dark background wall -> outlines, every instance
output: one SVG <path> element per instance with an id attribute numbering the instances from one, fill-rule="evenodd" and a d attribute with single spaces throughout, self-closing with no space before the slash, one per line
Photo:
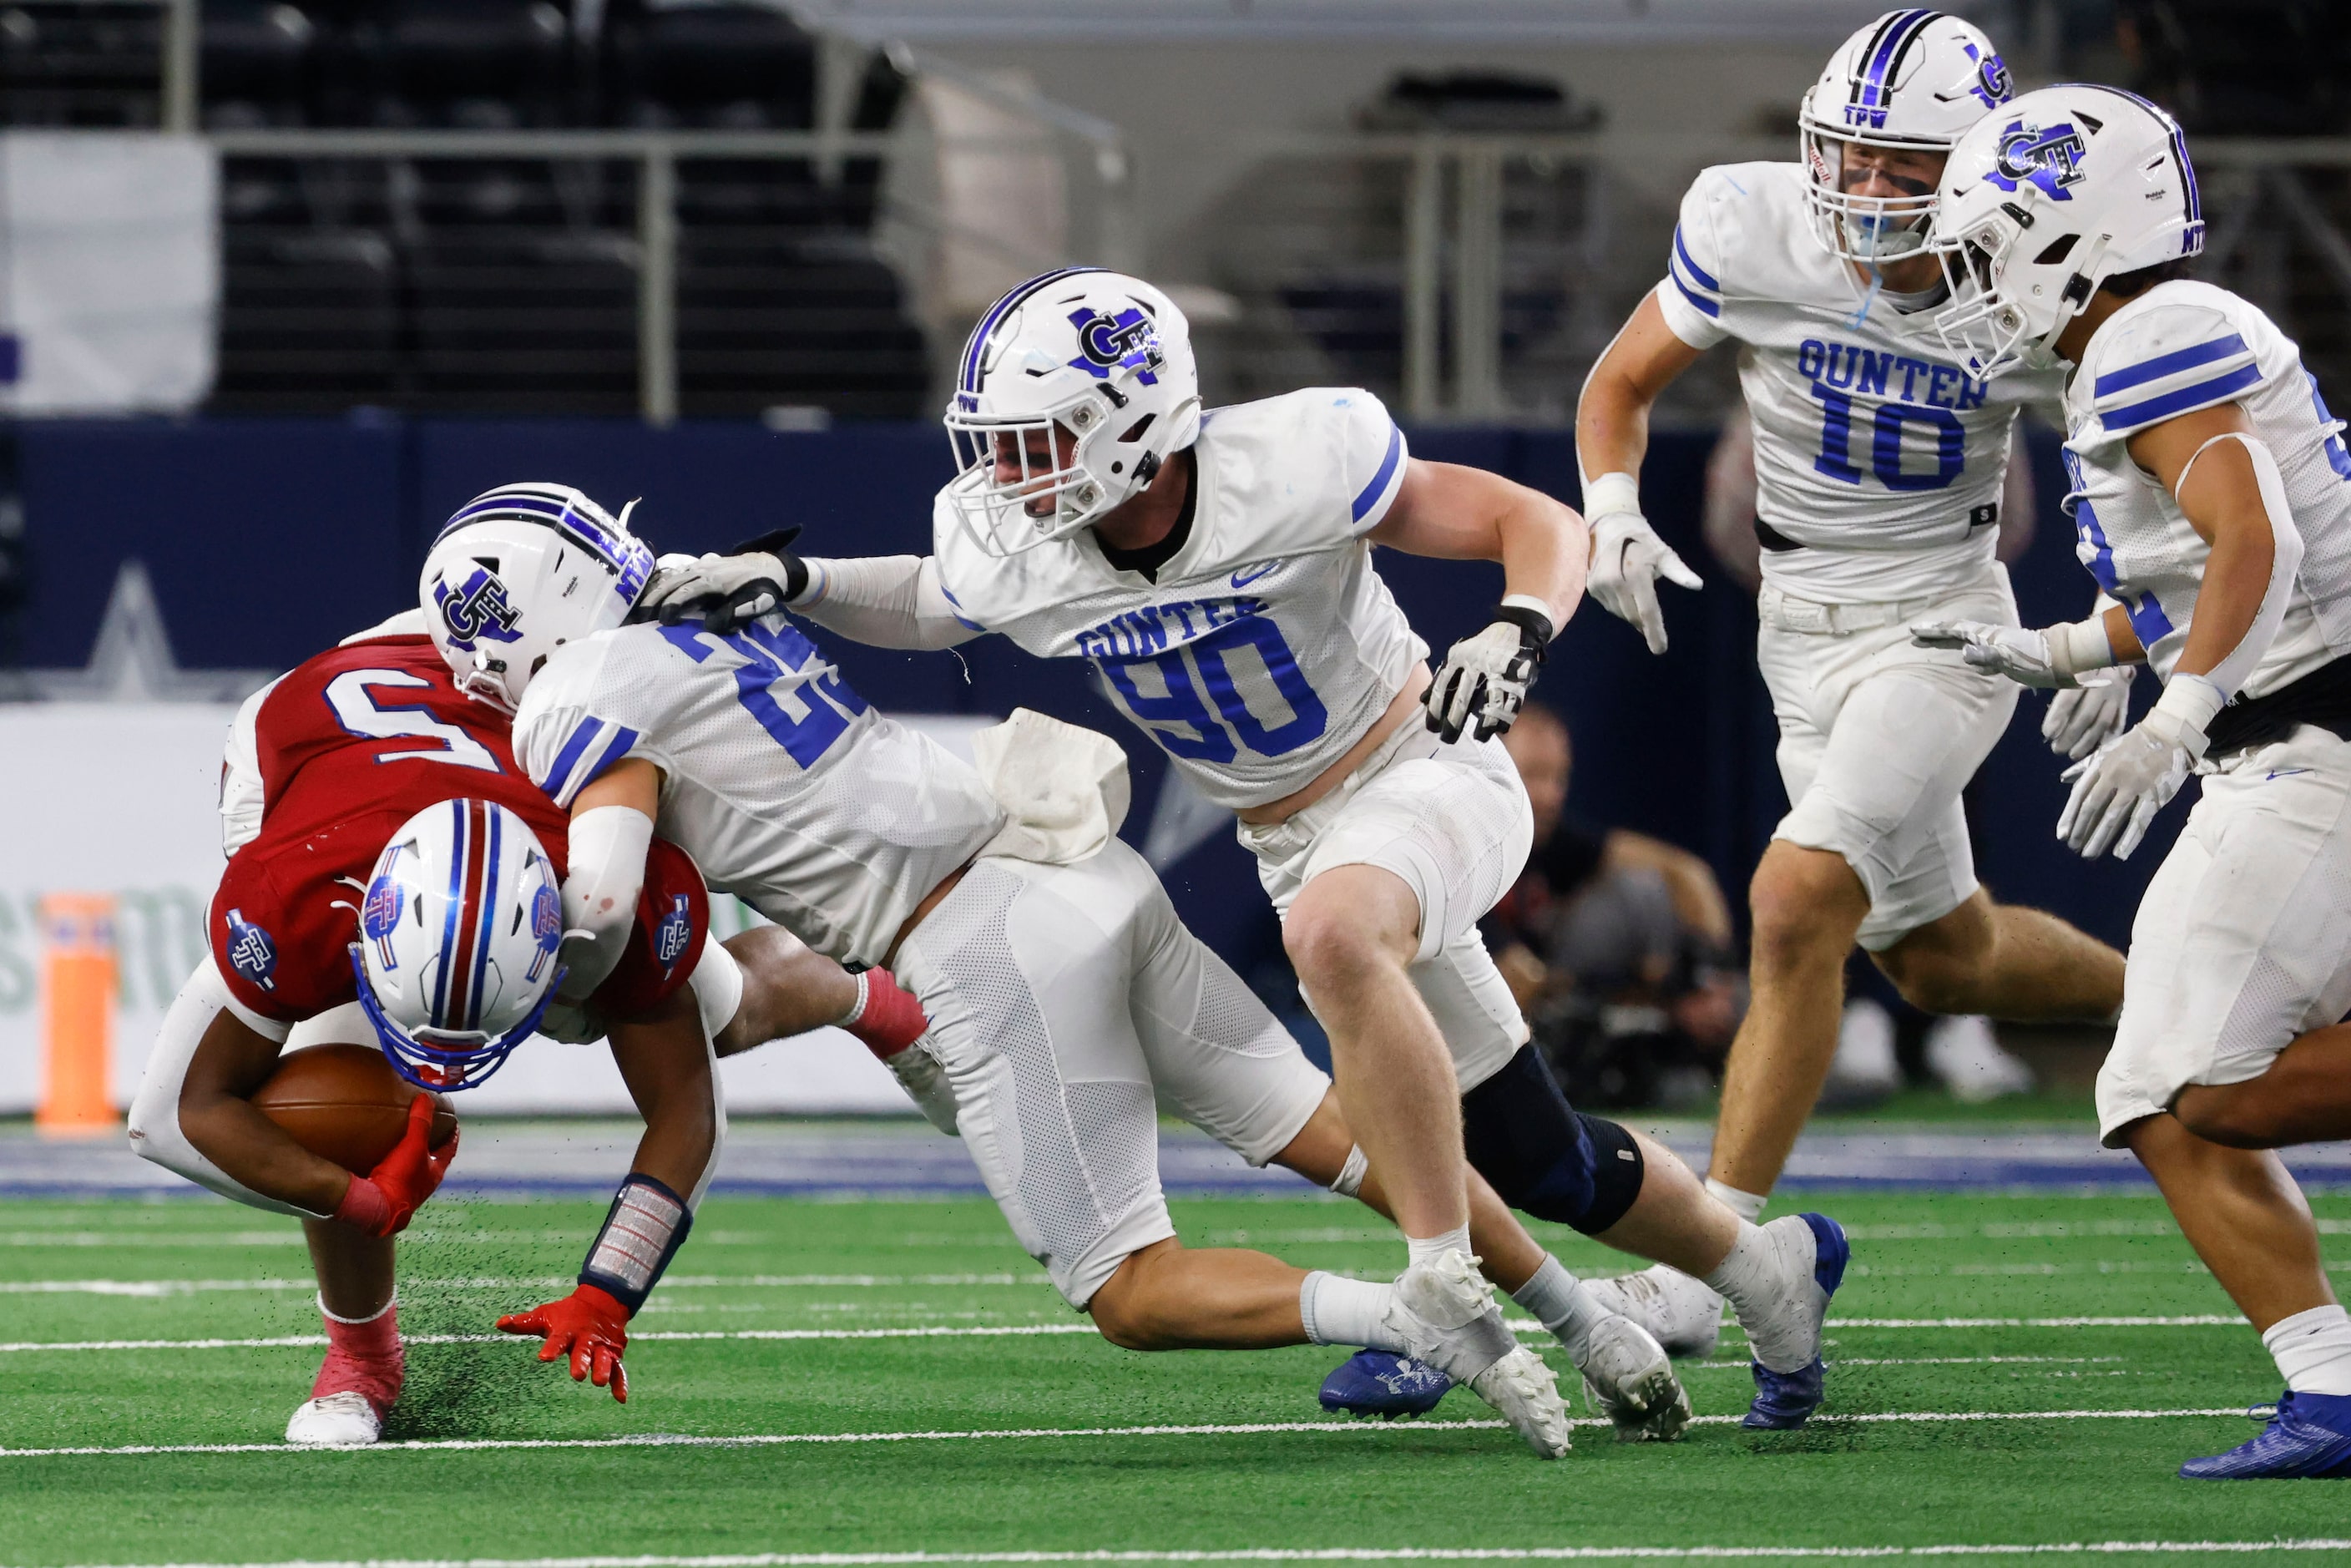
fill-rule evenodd
<path id="1" fill-rule="evenodd" d="M 43 423 L 18 427 L 33 588 L 16 638 L 26 664 L 58 667 L 86 662 L 119 564 L 138 558 L 149 567 L 183 666 L 286 668 L 352 631 L 414 602 L 414 574 L 438 523 L 465 498 L 503 482 L 544 478 L 575 484 L 613 507 L 643 496 L 632 524 L 664 550 L 716 549 L 790 521 L 804 525 L 810 553 L 859 554 L 926 550 L 933 492 L 950 474 L 946 442 L 935 424 L 879 424 L 784 434 L 748 423 L 691 423 L 659 431 L 636 423 L 366 419 Z M 1769 703 L 1754 668 L 1752 601 L 1708 563 L 1697 538 L 1702 475 L 1710 433 L 1658 435 L 1643 477 L 1646 504 L 1659 530 L 1710 579 L 1700 595 L 1665 589 L 1672 648 L 1653 659 L 1629 628 L 1588 606 L 1562 633 L 1537 694 L 1566 715 L 1577 740 L 1574 810 L 1685 843 L 1710 859 L 1736 898 L 1786 803 L 1774 768 Z M 2044 698 L 2027 694 L 2014 726 L 1970 794 L 1980 873 L 1997 896 L 2053 909 L 2109 941 L 2124 941 L 2137 895 L 2186 811 L 2178 802 L 2132 863 L 2084 865 L 2052 837 L 2065 789 L 2037 730 Z M 856 686 L 887 709 L 1002 713 L 1022 704 L 1102 729 L 1126 743 L 1137 781 L 1129 836 L 1140 836 L 1165 768 L 1072 662 L 1043 664 L 989 637 L 951 653 L 902 654 L 824 639 Z M 1169 885 L 1194 927 L 1247 970 L 1278 941 L 1249 856 L 1221 834 L 1169 872 Z M 2027 625 L 2085 614 L 2092 584 L 2073 559 L 2054 437 L 2037 432 L 2032 448 L 2043 512 L 2032 550 L 2012 570 Z M 1566 433 L 1433 429 L 1410 434 L 1416 455 L 1489 467 L 1573 502 L 1578 497 L 1572 440 Z M 1381 554 L 1382 570 L 1419 630 L 1437 650 L 1477 626 L 1499 592 L 1499 570 Z"/>

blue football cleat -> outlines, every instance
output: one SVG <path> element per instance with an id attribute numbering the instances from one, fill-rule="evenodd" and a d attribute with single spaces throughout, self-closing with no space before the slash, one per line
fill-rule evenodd
<path id="1" fill-rule="evenodd" d="M 2351 1396 L 2287 1392 L 2281 1396 L 2272 1420 L 2257 1437 L 2222 1454 L 2189 1460 L 2178 1472 L 2183 1479 L 2313 1479 L 2351 1477 Z"/>
<path id="2" fill-rule="evenodd" d="M 1824 1398 L 1824 1360 L 1816 1354 L 1808 1364 L 1790 1374 L 1774 1373 L 1759 1362 L 1750 1364 L 1758 1392 L 1740 1425 L 1748 1429 L 1791 1430 L 1802 1427 Z M 1812 1272 L 1816 1296 L 1813 1305 L 1816 1326 L 1824 1322 L 1828 1302 L 1840 1285 L 1850 1257 L 1850 1248 L 1842 1228 L 1833 1219 L 1814 1212 L 1793 1217 L 1810 1229 L 1813 1239 L 1815 1257 Z"/>
<path id="3" fill-rule="evenodd" d="M 1409 1356 L 1365 1349 L 1338 1367 L 1322 1383 L 1319 1397 L 1323 1409 L 1359 1417 L 1377 1417 L 1384 1420 L 1422 1416 L 1434 1409 L 1452 1385 L 1451 1378 L 1437 1368 Z"/>

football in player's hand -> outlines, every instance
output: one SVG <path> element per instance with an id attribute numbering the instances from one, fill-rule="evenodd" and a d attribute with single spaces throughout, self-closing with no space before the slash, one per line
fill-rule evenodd
<path id="1" fill-rule="evenodd" d="M 409 1102 L 422 1092 L 401 1078 L 380 1051 L 347 1042 L 310 1047 L 284 1055 L 251 1103 L 306 1149 L 356 1174 L 368 1174 L 395 1147 L 406 1129 Z M 456 1130 L 456 1120 L 445 1099 L 438 1094 L 429 1140 L 434 1149 L 443 1146 Z"/>

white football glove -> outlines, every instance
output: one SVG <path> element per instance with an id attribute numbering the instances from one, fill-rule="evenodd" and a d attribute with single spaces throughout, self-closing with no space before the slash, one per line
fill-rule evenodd
<path id="1" fill-rule="evenodd" d="M 882 1060 L 934 1127 L 944 1134 L 954 1135 L 958 1132 L 957 1111 L 952 1086 L 943 1067 L 928 1047 L 926 1036 Z"/>
<path id="2" fill-rule="evenodd" d="M 1481 741 L 1510 729 L 1544 659 L 1553 629 L 1547 614 L 1527 603 L 1505 600 L 1486 629 L 1454 644 L 1425 696 L 1426 726 L 1448 743 L 1457 741 L 1474 719 L 1474 737 Z"/>
<path id="3" fill-rule="evenodd" d="M 1653 654 L 1663 654 L 1667 648 L 1667 636 L 1655 583 L 1659 577 L 1688 590 L 1702 589 L 1702 580 L 1635 511 L 1615 511 L 1592 519 L 1593 553 L 1586 591 L 1605 610 L 1638 629 Z"/>
<path id="4" fill-rule="evenodd" d="M 2049 639 L 2043 631 L 1967 620 L 1913 623 L 1909 631 L 1915 645 L 1959 650 L 1969 665 L 2038 689 L 2073 686 L 2073 677 L 2057 672 Z"/>
<path id="5" fill-rule="evenodd" d="M 2084 858 L 2095 859 L 2112 849 L 2116 860 L 2126 860 L 2143 841 L 2155 815 L 2175 797 L 2210 743 L 2203 730 L 2161 704 L 2137 726 L 2067 769 L 2062 777 L 2074 786 L 2057 824 L 2056 835 Z"/>
<path id="6" fill-rule="evenodd" d="M 608 1025 L 590 999 L 569 1000 L 559 995 L 550 1001 L 539 1022 L 538 1033 L 559 1042 L 576 1045 L 590 1044 L 607 1037 Z"/>
<path id="7" fill-rule="evenodd" d="M 2127 724 L 2132 685 L 2137 667 L 2124 664 L 2104 673 L 2104 677 L 2088 675 L 2080 686 L 2054 693 L 2040 729 L 2054 752 L 2077 761 L 2121 734 Z"/>
<path id="8" fill-rule="evenodd" d="M 723 635 L 762 615 L 788 607 L 808 590 L 810 572 L 803 560 L 788 548 L 801 530 L 789 527 L 737 546 L 725 554 L 707 554 L 693 559 L 664 558 L 632 612 L 632 619 L 674 624 L 698 620 L 705 629 Z"/>

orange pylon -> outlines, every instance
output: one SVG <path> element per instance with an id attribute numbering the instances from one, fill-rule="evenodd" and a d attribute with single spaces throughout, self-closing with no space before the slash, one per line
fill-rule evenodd
<path id="1" fill-rule="evenodd" d="M 70 1137 L 109 1134 L 121 1124 L 110 1089 L 113 1004 L 116 988 L 114 899 L 109 894 L 50 894 L 41 898 L 40 919 L 43 936 L 44 1024 L 47 1083 L 35 1120 L 43 1135 Z"/>

